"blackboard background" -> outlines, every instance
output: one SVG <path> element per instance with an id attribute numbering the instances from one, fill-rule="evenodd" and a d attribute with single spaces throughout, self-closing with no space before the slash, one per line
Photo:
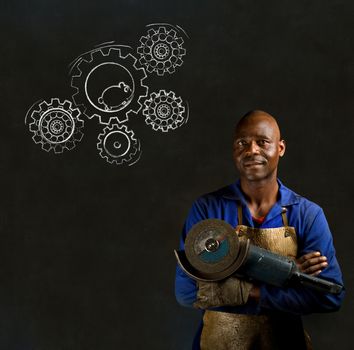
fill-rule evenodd
<path id="1" fill-rule="evenodd" d="M 351 317 L 353 313 L 352 204 L 354 45 L 354 2 L 329 0 L 305 1 L 116 1 L 1 1 L 0 12 L 1 24 L 1 165 L 0 308 L 0 348 L 21 350 L 114 349 L 189 349 L 199 318 L 198 311 L 181 308 L 174 299 L 174 259 L 172 251 L 177 247 L 182 224 L 192 201 L 198 196 L 234 181 L 236 175 L 231 159 L 231 130 L 238 118 L 250 109 L 261 108 L 278 117 L 288 148 L 280 167 L 280 177 L 287 186 L 323 206 L 333 233 L 338 257 L 345 277 L 347 296 L 340 313 L 304 317 L 316 349 L 350 349 L 354 340 Z M 185 45 L 187 52 L 184 65 L 174 74 L 150 80 L 151 87 L 171 89 L 191 103 L 189 123 L 169 134 L 156 133 L 146 126 L 141 116 L 132 118 L 129 123 L 141 140 L 143 152 L 141 160 L 131 168 L 111 166 L 98 156 L 95 141 L 100 128 L 95 121 L 86 121 L 84 138 L 75 150 L 59 155 L 44 152 L 32 140 L 24 121 L 27 109 L 39 98 L 70 98 L 71 92 L 67 66 L 76 56 L 100 43 L 111 40 L 136 47 L 139 37 L 145 33 L 147 23 L 166 22 L 180 25 L 191 36 Z"/>

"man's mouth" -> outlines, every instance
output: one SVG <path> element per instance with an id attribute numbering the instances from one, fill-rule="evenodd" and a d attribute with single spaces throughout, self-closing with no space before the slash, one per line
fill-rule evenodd
<path id="1" fill-rule="evenodd" d="M 243 163 L 244 167 L 259 167 L 264 166 L 265 162 L 263 161 L 246 161 L 244 162 Z"/>

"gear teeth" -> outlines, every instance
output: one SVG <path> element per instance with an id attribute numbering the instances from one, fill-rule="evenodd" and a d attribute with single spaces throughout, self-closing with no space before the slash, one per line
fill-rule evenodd
<path id="1" fill-rule="evenodd" d="M 177 36 L 177 32 L 175 30 L 171 29 L 168 33 L 170 35 L 175 38 Z"/>
<path id="2" fill-rule="evenodd" d="M 182 62 L 181 57 L 185 55 L 186 51 L 182 46 L 184 42 L 183 38 L 177 36 L 177 32 L 173 29 L 167 30 L 165 26 L 159 26 L 155 30 L 151 28 L 147 31 L 147 35 L 140 38 L 141 46 L 137 47 L 137 52 L 140 56 L 139 63 L 144 66 L 148 73 L 155 73 L 159 76 L 162 76 L 166 73 L 171 74 L 175 72 L 175 66 L 181 66 Z M 158 42 L 161 42 L 168 46 L 171 54 L 165 60 L 161 61 L 161 57 L 157 57 L 153 49 L 154 45 Z"/>
<path id="3" fill-rule="evenodd" d="M 57 98 L 53 98 L 52 101 L 51 107 L 56 108 L 57 108 L 61 105 L 59 99 Z"/>
<path id="4" fill-rule="evenodd" d="M 90 53 L 92 52 L 88 53 L 81 57 L 80 61 L 78 63 L 77 61 L 77 66 L 75 67 L 79 67 L 79 65 L 85 65 L 89 64 L 92 60 L 92 53 Z"/>
<path id="5" fill-rule="evenodd" d="M 123 57 L 124 60 L 124 56 L 122 54 L 120 49 L 115 48 L 111 48 L 109 49 L 109 53 L 106 57 L 115 61 L 121 61 Z"/>
<path id="6" fill-rule="evenodd" d="M 183 38 L 179 37 L 176 39 L 176 41 L 178 45 L 179 46 L 183 45 L 184 41 Z M 183 50 L 185 50 L 184 48 Z"/>
<path id="7" fill-rule="evenodd" d="M 30 125 L 29 123 L 29 130 L 32 132 L 36 132 L 38 131 L 38 127 L 35 123 L 31 123 Z"/>
<path id="8" fill-rule="evenodd" d="M 148 40 L 148 37 L 142 36 L 140 39 L 141 44 L 145 45 Z"/>
<path id="9" fill-rule="evenodd" d="M 83 71 L 87 68 L 84 67 L 88 67 L 92 61 L 93 60 L 92 58 L 92 54 L 89 54 L 89 59 L 87 60 L 85 59 L 80 61 L 80 62 L 77 67 L 80 73 L 78 73 L 80 74 L 76 76 L 80 77 L 81 76 Z"/>
<path id="10" fill-rule="evenodd" d="M 68 150 L 72 150 L 75 146 L 75 143 L 71 141 L 67 142 L 66 146 Z"/>
<path id="11" fill-rule="evenodd" d="M 43 111 L 46 111 L 49 107 L 49 103 L 48 105 L 46 101 L 44 101 L 39 104 L 39 108 Z"/>
<path id="12" fill-rule="evenodd" d="M 40 118 L 40 111 L 36 110 L 34 110 L 31 115 L 31 117 L 36 123 Z"/>
<path id="13" fill-rule="evenodd" d="M 41 143 L 42 139 L 42 137 L 41 137 L 37 134 L 32 137 L 32 138 L 36 144 Z"/>
<path id="14" fill-rule="evenodd" d="M 61 153 L 62 153 L 63 149 L 64 148 L 60 145 L 58 144 L 53 147 L 54 151 L 54 153 L 58 154 Z"/>
<path id="15" fill-rule="evenodd" d="M 81 119 L 77 119 L 75 127 L 78 128 L 82 128 L 84 127 L 84 123 Z M 76 117 L 78 116 L 74 115 L 72 116 Z"/>
<path id="16" fill-rule="evenodd" d="M 142 85 L 142 90 L 144 90 L 144 92 L 139 98 L 139 100 L 145 98 L 147 96 L 148 92 L 148 87 L 144 85 Z"/>
<path id="17" fill-rule="evenodd" d="M 103 52 L 99 50 L 95 51 L 91 53 L 91 57 L 90 61 L 88 61 L 86 65 L 89 65 L 96 60 L 98 60 L 102 55 L 105 56 Z"/>
<path id="18" fill-rule="evenodd" d="M 169 67 L 167 71 L 171 74 L 175 72 L 175 68 L 171 67 L 170 68 Z"/>
<path id="19" fill-rule="evenodd" d="M 73 98 L 75 99 L 75 98 L 79 93 L 79 88 L 78 90 L 77 86 L 80 82 L 81 79 L 80 76 L 74 76 L 72 77 L 71 86 L 76 90 L 75 94 L 72 95 Z M 77 103 L 76 104 L 77 106 Z"/>
<path id="20" fill-rule="evenodd" d="M 98 139 L 99 141 L 103 142 L 104 136 L 104 134 L 99 134 Z M 104 130 L 105 132 L 105 129 Z"/>
<path id="21" fill-rule="evenodd" d="M 104 159 L 110 164 L 123 165 L 121 164 L 131 165 L 132 162 L 136 162 L 135 156 L 137 155 L 140 148 L 140 142 L 136 139 L 133 131 L 128 129 L 126 125 L 122 125 L 112 122 L 103 129 L 102 133 L 98 135 L 97 149 L 98 149 L 100 157 Z M 129 142 L 128 147 L 129 147 L 123 155 L 119 154 L 115 155 L 111 153 L 106 150 L 106 144 L 107 140 L 111 137 L 115 137 L 116 131 L 128 138 Z"/>
<path id="22" fill-rule="evenodd" d="M 66 100 L 62 106 L 63 109 L 71 109 L 71 105 L 72 106 L 70 102 Z"/>
<path id="23" fill-rule="evenodd" d="M 129 54 L 127 55 L 126 55 L 124 59 L 132 66 L 135 67 L 135 65 L 137 61 L 137 59 L 130 54 Z"/>
<path id="24" fill-rule="evenodd" d="M 180 66 L 184 63 L 183 62 L 179 57 L 176 62 L 176 65 Z"/>
<path id="25" fill-rule="evenodd" d="M 77 108 L 73 108 L 71 101 L 65 99 L 62 103 L 58 98 L 52 98 L 50 102 L 42 101 L 35 106 L 38 108 L 33 111 L 31 115 L 33 122 L 29 124 L 29 131 L 33 133 L 32 139 L 37 144 L 41 144 L 42 149 L 48 152 L 52 150 L 56 154 L 61 153 L 66 149 L 70 149 L 74 148 L 77 142 L 81 141 L 83 134 L 81 131 L 84 125 L 83 121 L 79 120 L 80 112 Z M 56 128 L 55 125 L 60 125 L 61 129 L 56 132 Z M 54 124 L 50 124 L 54 119 Z"/>
<path id="26" fill-rule="evenodd" d="M 75 141 L 80 142 L 82 139 L 84 135 L 81 131 L 80 131 L 76 133 L 74 137 Z"/>
<path id="27" fill-rule="evenodd" d="M 139 63 L 142 65 L 145 65 L 147 62 L 145 58 L 146 57 L 142 57 L 139 59 Z"/>
<path id="28" fill-rule="evenodd" d="M 182 106 L 183 101 L 180 97 L 176 97 L 174 91 L 166 91 L 162 89 L 158 93 L 154 92 L 151 93 L 149 98 L 144 103 L 143 115 L 145 116 L 145 123 L 151 126 L 153 130 L 157 131 L 166 132 L 173 130 L 187 122 L 183 116 L 185 109 L 183 105 Z M 159 104 L 164 110 L 163 112 L 158 108 Z M 156 107 L 154 110 L 152 106 Z M 164 113 L 160 115 L 159 113 Z"/>
<path id="29" fill-rule="evenodd" d="M 103 53 L 103 48 L 95 50 L 90 54 L 92 58 L 88 64 L 84 65 L 80 62 L 78 66 L 81 71 L 80 76 L 72 76 L 71 85 L 75 91 L 72 97 L 78 107 L 80 106 L 81 113 L 90 119 L 97 117 L 100 124 L 107 125 L 112 121 L 121 124 L 128 120 L 130 113 L 138 113 L 142 107 L 140 101 L 141 97 L 147 95 L 148 91 L 148 87 L 143 84 L 144 79 L 146 79 L 146 74 L 142 64 L 138 65 L 138 59 L 128 52 L 123 53 L 122 50 L 116 47 L 105 48 L 107 53 Z M 132 82 L 135 86 L 134 94 L 127 104 L 121 104 L 116 110 L 112 109 L 102 109 L 92 102 L 85 88 L 87 76 L 97 67 L 108 62 L 115 62 L 121 65 L 129 71 L 133 80 Z"/>
<path id="30" fill-rule="evenodd" d="M 52 146 L 50 144 L 46 143 L 42 145 L 42 149 L 48 152 L 51 150 Z"/>

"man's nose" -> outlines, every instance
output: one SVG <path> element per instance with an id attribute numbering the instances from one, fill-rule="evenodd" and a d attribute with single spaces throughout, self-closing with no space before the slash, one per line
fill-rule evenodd
<path id="1" fill-rule="evenodd" d="M 256 141 L 251 141 L 249 144 L 249 146 L 247 150 L 247 153 L 252 154 L 259 154 L 259 146 Z"/>

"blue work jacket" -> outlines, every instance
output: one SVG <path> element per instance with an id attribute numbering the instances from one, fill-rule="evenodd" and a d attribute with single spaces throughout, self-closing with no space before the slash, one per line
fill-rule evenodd
<path id="1" fill-rule="evenodd" d="M 343 285 L 342 274 L 335 255 L 335 250 L 331 233 L 323 211 L 319 206 L 292 191 L 286 187 L 278 180 L 279 186 L 278 199 L 267 215 L 260 228 L 274 228 L 283 226 L 281 211 L 286 206 L 289 225 L 294 227 L 297 235 L 298 257 L 313 251 L 320 251 L 322 255 L 327 257 L 328 266 L 324 269 L 318 277 Z M 243 314 L 261 314 L 268 311 L 277 311 L 295 315 L 300 315 L 318 312 L 328 312 L 338 310 L 344 295 L 344 291 L 338 295 L 334 295 L 322 293 L 302 287 L 286 287 L 282 288 L 260 284 L 261 297 L 258 303 L 252 301 L 242 306 L 228 306 L 217 308 L 217 310 Z M 238 225 L 237 210 L 237 204 L 242 205 L 243 213 L 242 223 L 248 226 L 255 227 L 244 196 L 241 190 L 239 181 L 217 191 L 202 196 L 195 201 L 189 213 L 184 226 L 180 243 L 180 249 L 184 250 L 184 242 L 187 234 L 194 224 L 204 219 L 215 218 L 224 220 L 234 227 Z M 183 306 L 191 307 L 196 300 L 197 290 L 196 282 L 188 276 L 177 265 L 175 284 L 175 292 L 177 300 Z"/>

